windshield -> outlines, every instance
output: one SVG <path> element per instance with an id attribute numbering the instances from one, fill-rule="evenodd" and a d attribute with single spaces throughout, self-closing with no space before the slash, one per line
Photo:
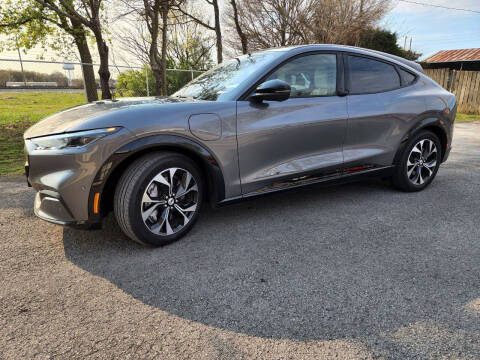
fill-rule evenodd
<path id="1" fill-rule="evenodd" d="M 278 51 L 268 51 L 250 55 L 246 55 L 235 58 L 225 62 L 203 74 L 172 95 L 179 97 L 192 97 L 196 99 L 215 101 L 224 98 L 227 93 L 235 88 L 250 75 L 280 55 Z"/>

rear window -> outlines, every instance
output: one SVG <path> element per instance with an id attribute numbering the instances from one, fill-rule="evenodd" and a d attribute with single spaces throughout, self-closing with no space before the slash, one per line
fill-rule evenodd
<path id="1" fill-rule="evenodd" d="M 367 58 L 355 56 L 349 56 L 350 88 L 350 92 L 354 94 L 373 93 L 391 90 L 400 87 L 400 78 L 394 66 L 378 61 Z"/>

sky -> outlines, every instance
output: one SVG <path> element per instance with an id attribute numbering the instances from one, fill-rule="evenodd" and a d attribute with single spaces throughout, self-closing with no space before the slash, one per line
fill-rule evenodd
<path id="1" fill-rule="evenodd" d="M 480 13 L 452 10 L 414 4 L 397 0 L 391 0 L 391 10 L 381 22 L 381 26 L 398 34 L 399 40 L 399 45 L 403 46 L 405 37 L 407 35 L 407 49 L 412 38 L 412 49 L 423 54 L 421 60 L 441 50 L 468 48 L 480 48 Z M 480 11 L 480 0 L 411 0 L 411 1 L 458 8 Z M 37 59 L 41 56 L 46 59 L 64 61 L 50 52 L 46 55 L 42 49 L 33 49 L 22 55 L 23 59 Z M 56 71 L 63 71 L 60 65 L 42 65 L 25 63 L 25 69 L 49 72 Z M 19 63 L 0 61 L 0 69 L 20 69 Z M 0 58 L 18 58 L 18 54 L 15 50 L 6 52 L 0 52 Z M 116 54 L 118 64 L 121 57 L 114 43 L 112 52 Z M 81 77 L 78 66 L 73 77 Z M 112 73 L 115 74 L 115 69 L 111 69 Z M 225 1 L 221 0 L 223 6 Z"/>
<path id="2" fill-rule="evenodd" d="M 472 48 L 480 48 L 480 13 L 476 13 L 438 8 L 414 4 L 392 0 L 393 9 L 382 22 L 383 26 L 397 33 L 399 37 L 399 42 L 402 47 L 404 43 L 404 37 L 408 35 L 407 48 L 409 47 L 410 38 L 412 38 L 412 49 L 423 54 L 422 58 L 425 58 L 441 50 Z M 480 0 L 416 0 L 416 2 L 420 2 L 458 8 L 470 9 L 480 11 Z"/>

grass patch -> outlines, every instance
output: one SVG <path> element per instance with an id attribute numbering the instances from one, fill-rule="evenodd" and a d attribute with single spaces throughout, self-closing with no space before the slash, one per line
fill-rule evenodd
<path id="1" fill-rule="evenodd" d="M 23 149 L 23 134 L 27 128 L 47 116 L 66 108 L 85 103 L 85 95 L 82 93 L 38 92 L 20 93 L 5 93 L 0 92 L 0 175 L 18 175 L 24 172 L 23 168 L 25 161 Z"/>
<path id="2" fill-rule="evenodd" d="M 457 123 L 461 123 L 477 121 L 480 120 L 480 115 L 472 115 L 457 113 L 455 122 Z"/>

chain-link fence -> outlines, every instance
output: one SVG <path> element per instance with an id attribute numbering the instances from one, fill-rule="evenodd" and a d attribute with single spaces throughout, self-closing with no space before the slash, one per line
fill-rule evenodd
<path id="1" fill-rule="evenodd" d="M 0 58 L 0 92 L 56 91 L 61 92 L 85 92 L 84 80 L 82 68 L 82 63 L 38 60 L 25 60 Z M 153 86 L 154 82 L 151 70 L 148 66 L 115 65 L 108 66 L 111 74 L 110 83 L 111 88 L 116 97 L 135 96 L 154 96 Z M 167 94 L 171 94 L 202 73 L 202 71 L 181 69 L 167 69 Z M 98 75 L 99 64 L 84 64 L 92 65 L 94 70 L 96 87 L 100 92 L 100 81 Z"/>

